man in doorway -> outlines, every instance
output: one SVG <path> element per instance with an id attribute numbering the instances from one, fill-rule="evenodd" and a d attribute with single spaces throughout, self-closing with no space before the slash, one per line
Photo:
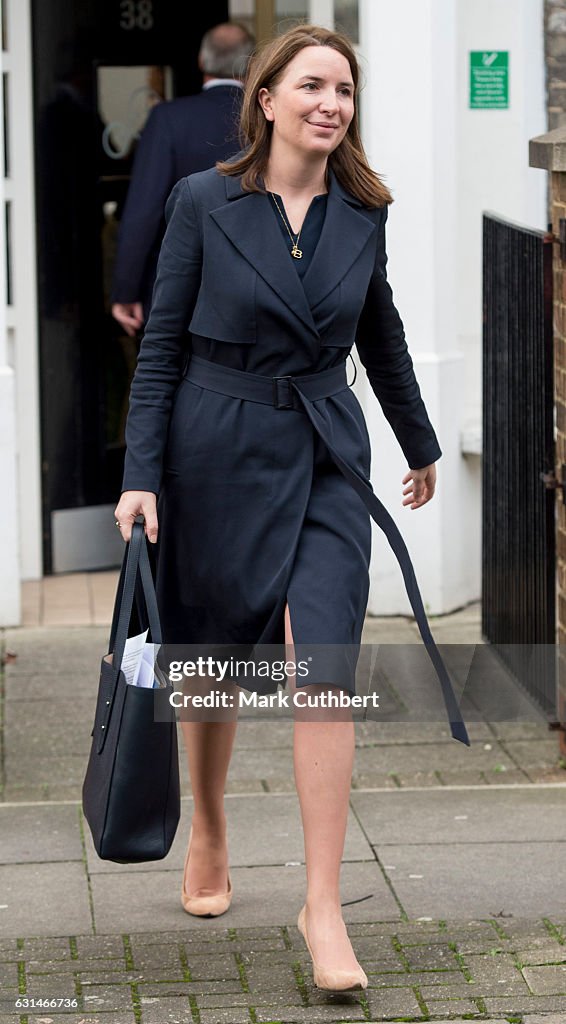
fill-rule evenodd
<path id="1" fill-rule="evenodd" d="M 112 288 L 112 314 L 128 335 L 135 336 L 148 317 L 159 251 L 165 228 L 164 207 L 171 189 L 179 179 L 191 173 L 212 167 L 217 160 L 225 160 L 241 148 L 238 137 L 238 120 L 242 94 L 242 81 L 255 40 L 244 26 L 236 23 L 221 23 L 206 32 L 201 42 L 198 63 L 203 75 L 203 87 L 199 94 L 157 104 L 151 111 L 137 147 L 126 201 L 121 219 Z"/>

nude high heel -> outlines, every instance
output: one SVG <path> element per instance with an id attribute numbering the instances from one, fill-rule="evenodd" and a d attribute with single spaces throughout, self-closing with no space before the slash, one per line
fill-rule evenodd
<path id="1" fill-rule="evenodd" d="M 189 896 L 186 891 L 186 877 L 192 838 L 192 825 L 191 825 L 187 852 L 184 865 L 181 898 L 183 907 L 186 912 L 196 916 L 218 916 L 224 913 L 229 909 L 232 898 L 232 885 L 229 870 L 228 874 L 228 888 L 226 892 L 197 896 L 199 895 Z"/>
<path id="2" fill-rule="evenodd" d="M 306 931 L 306 906 L 304 905 L 299 913 L 297 926 L 305 941 L 312 960 L 314 984 L 321 989 L 341 992 L 366 988 L 368 984 L 368 979 L 364 970 L 360 967 L 359 971 L 351 971 L 326 968 L 315 962 Z"/>

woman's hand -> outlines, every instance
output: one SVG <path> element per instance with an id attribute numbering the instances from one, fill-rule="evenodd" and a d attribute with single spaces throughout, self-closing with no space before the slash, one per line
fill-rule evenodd
<path id="1" fill-rule="evenodd" d="M 132 524 L 138 515 L 143 515 L 145 520 L 144 532 L 150 542 L 156 543 L 158 531 L 157 508 L 157 498 L 155 492 L 133 490 L 123 491 L 119 502 L 114 511 L 115 519 L 120 525 L 120 532 L 125 543 L 131 540 Z"/>
<path id="2" fill-rule="evenodd" d="M 409 484 L 403 491 L 403 495 L 410 495 L 402 502 L 403 506 L 410 505 L 413 509 L 418 508 L 427 503 L 434 495 L 436 480 L 436 470 L 435 463 L 419 469 L 411 470 L 406 474 L 402 481 L 403 484 Z"/>

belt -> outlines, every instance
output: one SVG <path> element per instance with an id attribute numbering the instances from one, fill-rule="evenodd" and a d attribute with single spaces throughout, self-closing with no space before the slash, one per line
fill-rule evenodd
<path id="1" fill-rule="evenodd" d="M 397 525 L 368 482 L 345 461 L 329 436 L 327 424 L 312 402 L 338 393 L 348 388 L 345 364 L 311 374 L 298 376 L 287 375 L 270 377 L 219 365 L 193 354 L 183 377 L 199 386 L 227 396 L 270 405 L 278 409 L 305 412 L 313 427 L 324 443 L 332 459 L 363 501 L 371 517 L 384 532 L 401 568 L 407 593 L 422 639 L 439 679 L 453 738 L 471 746 L 449 674 L 431 633 L 410 555 Z"/>

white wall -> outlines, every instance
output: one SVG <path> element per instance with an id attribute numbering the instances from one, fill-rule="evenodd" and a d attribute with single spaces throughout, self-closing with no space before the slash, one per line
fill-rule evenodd
<path id="1" fill-rule="evenodd" d="M 465 244 L 457 249 L 458 269 L 459 345 L 465 356 L 466 370 L 466 407 L 471 418 L 481 416 L 481 365 L 478 357 L 482 323 L 480 266 L 482 241 L 482 211 L 489 210 L 532 227 L 546 229 L 546 174 L 528 166 L 528 139 L 547 131 L 544 71 L 544 21 L 542 0 L 474 0 L 473 4 L 460 3 L 458 23 L 458 92 L 460 97 L 457 140 L 458 162 L 458 231 Z M 509 110 L 470 110 L 467 104 L 467 50 L 509 50 Z"/>
<path id="2" fill-rule="evenodd" d="M 11 267 L 13 302 L 6 312 L 8 343 L 8 362 L 15 375 L 17 490 L 17 521 L 13 530 L 18 539 L 16 546 L 20 579 L 37 578 L 42 575 L 42 543 L 40 453 L 37 300 L 35 262 L 35 221 L 33 157 L 32 82 L 30 0 L 2 0 L 6 9 L 9 51 L 2 57 L 9 74 L 8 117 L 11 174 L 4 182 L 4 195 L 12 201 L 12 254 Z"/>
<path id="3" fill-rule="evenodd" d="M 7 28 L 7 50 L 1 53 L 2 74 L 6 74 L 8 118 L 5 126 L 9 155 L 8 174 L 4 173 L 3 138 L 0 156 L 1 175 L 0 232 L 0 478 L 2 482 L 2 499 L 0 506 L 0 625 L 18 625 L 21 617 L 20 578 L 27 570 L 30 575 L 40 574 L 41 527 L 39 493 L 39 452 L 37 371 L 37 335 L 35 329 L 35 287 L 33 237 L 34 230 L 31 194 L 31 63 L 29 59 L 29 11 L 27 3 L 4 0 L 4 15 Z M 5 205 L 9 203 L 11 227 L 9 252 L 10 256 L 11 302 L 8 307 L 6 290 L 7 270 L 5 226 Z"/>
<path id="4" fill-rule="evenodd" d="M 545 176 L 528 168 L 528 138 L 545 130 L 543 35 L 543 0 L 481 0 L 472 4 L 459 0 L 360 0 L 360 48 L 367 85 L 362 98 L 362 129 L 371 164 L 384 177 L 396 200 L 389 209 L 388 230 L 389 278 L 402 319 L 423 396 L 444 453 L 437 464 L 438 482 L 434 500 L 417 511 L 402 507 L 402 479 L 408 466 L 368 384 L 365 388 L 365 408 L 373 444 L 373 486 L 394 517 L 408 545 L 427 612 L 445 613 L 479 597 L 481 582 L 481 458 L 461 453 L 461 437 L 470 425 L 481 426 L 481 212 L 488 208 L 538 226 L 544 218 Z M 468 51 L 474 49 L 510 50 L 510 108 L 506 110 L 468 110 Z M 369 612 L 376 614 L 411 613 L 400 570 L 381 531 L 375 528 Z"/>

